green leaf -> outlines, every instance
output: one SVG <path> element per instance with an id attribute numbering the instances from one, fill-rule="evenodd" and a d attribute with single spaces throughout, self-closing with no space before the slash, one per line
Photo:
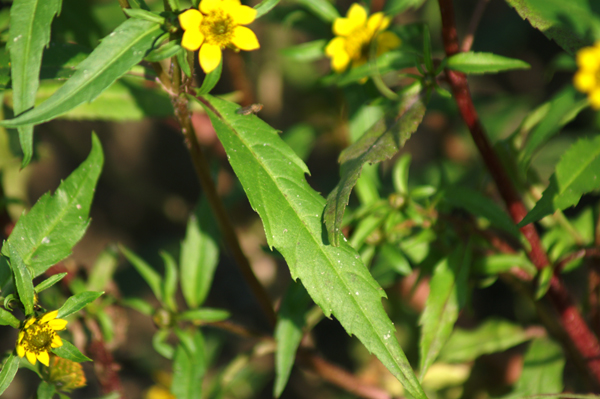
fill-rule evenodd
<path id="1" fill-rule="evenodd" d="M 546 266 L 539 272 L 538 277 L 538 281 L 537 288 L 535 294 L 535 299 L 538 300 L 542 298 L 547 292 L 550 287 L 551 279 L 553 277 L 554 269 L 550 266 Z"/>
<path id="2" fill-rule="evenodd" d="M 22 258 L 24 263 L 30 266 L 32 270 L 32 277 L 36 277 L 42 274 L 50 267 L 70 255 L 72 247 L 80 240 L 88 226 L 88 216 L 96 184 L 103 165 L 103 154 L 100 142 L 94 133 L 92 139 L 92 148 L 89 156 L 66 180 L 61 183 L 53 196 L 47 193 L 42 196 L 27 214 L 22 215 L 16 224 L 8 240 Z M 2 247 L 2 254 L 8 256 L 8 248 Z"/>
<path id="3" fill-rule="evenodd" d="M 533 395 L 548 394 L 554 393 L 559 394 L 563 391 L 563 371 L 565 363 L 564 355 L 561 346 L 552 341 L 547 338 L 538 338 L 532 341 L 524 357 L 523 369 L 520 376 L 510 397 L 521 397 Z M 551 396 L 546 396 L 551 399 L 556 398 Z"/>
<path id="4" fill-rule="evenodd" d="M 68 298 L 58 311 L 57 318 L 64 318 L 84 308 L 88 304 L 92 302 L 101 296 L 103 292 L 86 291 L 81 293 L 74 295 Z"/>
<path id="5" fill-rule="evenodd" d="M 572 120 L 582 110 L 587 108 L 588 104 L 587 100 L 578 100 L 580 97 L 572 85 L 568 85 L 565 89 L 560 92 L 551 100 L 543 105 L 541 109 L 543 113 L 540 117 L 533 131 L 528 135 L 526 143 L 520 155 L 519 162 L 521 169 L 525 170 L 528 166 L 535 151 L 545 142 L 560 131 L 562 127 Z"/>
<path id="6" fill-rule="evenodd" d="M 333 73 L 321 80 L 324 85 L 336 84 L 342 86 L 357 82 L 376 73 L 383 74 L 401 69 L 412 67 L 417 63 L 413 54 L 398 50 L 399 51 L 390 51 L 380 55 L 377 59 L 356 67 L 352 68 L 344 74 Z"/>
<path id="7" fill-rule="evenodd" d="M 285 48 L 281 50 L 281 54 L 293 60 L 305 62 L 312 61 L 323 58 L 325 56 L 324 49 L 327 43 L 327 41 L 323 39 L 313 41 L 304 43 L 298 45 Z"/>
<path id="8" fill-rule="evenodd" d="M 165 25 L 165 18 L 153 12 L 147 10 L 141 9 L 137 9 L 127 8 L 122 10 L 126 15 L 132 18 L 148 21 L 156 24 Z"/>
<path id="9" fill-rule="evenodd" d="M 308 170 L 306 166 L 282 140 L 277 132 L 254 115 L 236 115 L 237 105 L 214 97 L 207 96 L 201 100 L 226 151 L 230 162 L 244 189 L 254 210 L 258 212 L 262 220 L 269 246 L 277 249 L 287 261 L 293 280 L 300 278 L 310 295 L 328 318 L 332 313 L 350 334 L 356 335 L 369 351 L 373 352 L 382 362 L 404 385 L 407 391 L 416 398 L 422 399 L 426 397 L 395 337 L 394 328 L 381 303 L 381 299 L 385 294 L 363 265 L 358 254 L 344 241 L 338 248 L 324 244 L 322 220 L 324 199 L 308 185 L 304 177 Z"/>
<path id="10" fill-rule="evenodd" d="M 153 347 L 157 353 L 170 360 L 172 360 L 175 352 L 175 348 L 171 345 L 166 342 L 170 334 L 170 329 L 161 329 L 153 335 L 152 342 Z"/>
<path id="11" fill-rule="evenodd" d="M 34 288 L 35 293 L 38 293 L 44 291 L 44 290 L 49 288 L 57 283 L 65 277 L 68 273 L 61 273 L 54 275 L 43 281 Z"/>
<path id="12" fill-rule="evenodd" d="M 303 335 L 303 328 L 305 325 L 305 316 L 311 299 L 303 285 L 299 282 L 291 282 L 283 299 L 279 313 L 274 335 L 277 345 L 275 356 L 275 370 L 276 374 L 273 394 L 275 398 L 280 397 L 288 381 L 293 366 L 295 362 L 296 352 Z"/>
<path id="13" fill-rule="evenodd" d="M 79 362 L 92 361 L 91 359 L 81 353 L 78 348 L 68 341 L 62 339 L 63 345 L 57 348 L 53 348 L 52 351 L 53 353 L 62 358 L 75 362 Z"/>
<path id="14" fill-rule="evenodd" d="M 280 1 L 281 0 L 263 0 L 258 4 L 253 7 L 257 10 L 257 12 L 255 18 L 257 19 L 264 15 L 273 9 Z"/>
<path id="15" fill-rule="evenodd" d="M 20 326 L 21 322 L 14 316 L 9 312 L 6 310 L 2 308 L 0 308 L 0 325 L 9 325 L 14 328 L 18 329 Z"/>
<path id="16" fill-rule="evenodd" d="M 176 55 L 177 60 L 181 69 L 187 77 L 191 77 L 191 68 L 190 64 L 192 60 L 193 62 L 193 55 L 191 59 L 190 60 L 190 55 L 194 54 L 192 53 L 194 52 L 189 51 L 182 47 L 181 49 Z"/>
<path id="17" fill-rule="evenodd" d="M 421 338 L 419 346 L 420 350 L 420 375 L 422 379 L 431 365 L 436 359 L 442 348 L 450 336 L 460 309 L 465 305 L 469 271 L 471 264 L 471 247 L 468 243 L 467 246 L 459 245 L 451 254 L 436 265 L 430 283 L 430 292 L 426 302 L 424 310 L 419 321 L 422 328 Z"/>
<path id="18" fill-rule="evenodd" d="M 443 200 L 456 207 L 459 207 L 468 212 L 476 216 L 482 217 L 490 221 L 492 225 L 510 234 L 515 238 L 519 239 L 521 235 L 519 230 L 507 213 L 498 206 L 496 202 L 477 191 L 466 187 L 451 186 L 444 190 Z"/>
<path id="19" fill-rule="evenodd" d="M 177 290 L 178 275 L 177 266 L 175 261 L 171 255 L 167 252 L 161 251 L 160 255 L 164 261 L 165 267 L 165 274 L 164 281 L 162 285 L 163 297 L 165 304 L 170 311 L 176 311 L 177 308 L 175 295 Z"/>
<path id="20" fill-rule="evenodd" d="M 20 358 L 14 354 L 10 354 L 4 364 L 0 373 L 0 396 L 6 390 L 11 383 L 15 376 L 19 368 Z"/>
<path id="21" fill-rule="evenodd" d="M 14 119 L 1 121 L 0 125 L 7 127 L 14 127 L 41 123 L 57 117 L 65 113 L 79 105 L 93 100 L 115 81 L 140 61 L 151 48 L 155 40 L 163 32 L 159 24 L 137 19 L 128 19 L 119 26 L 115 31 L 105 38 L 89 57 L 79 64 L 75 73 L 70 79 L 47 100 L 32 110 L 24 113 Z"/>
<path id="22" fill-rule="evenodd" d="M 13 87 L 14 114 L 18 115 L 35 105 L 35 96 L 39 83 L 39 77 L 44 47 L 48 45 L 50 38 L 51 23 L 55 15 L 60 11 L 62 0 L 15 0 L 11 7 L 9 36 L 7 45 L 10 50 L 12 89 Z M 30 162 L 33 152 L 33 126 L 22 126 L 18 129 L 21 146 L 23 150 L 22 168 Z"/>
<path id="23" fill-rule="evenodd" d="M 519 228 L 553 213 L 557 210 L 563 210 L 578 203 L 582 195 L 600 188 L 600 135 L 590 139 L 581 139 L 570 147 L 564 154 L 558 164 L 555 172 L 550 178 L 550 183 L 535 206 L 519 224 Z"/>
<path id="24" fill-rule="evenodd" d="M 181 342 L 177 347 L 175 351 L 173 363 L 173 380 L 171 386 L 171 393 L 178 399 L 195 399 L 201 396 L 203 379 L 206 369 L 206 354 L 204 346 L 204 340 L 200 332 L 196 330 L 183 332 L 179 330 L 175 330 Z"/>
<path id="25" fill-rule="evenodd" d="M 158 300 L 163 303 L 164 299 L 161 284 L 162 277 L 148 264 L 134 253 L 122 245 L 118 245 L 120 250 L 128 261 L 132 264 L 140 275 L 147 283 Z"/>
<path id="26" fill-rule="evenodd" d="M 340 155 L 339 160 L 341 164 L 340 170 L 341 180 L 328 196 L 324 219 L 327 229 L 329 239 L 334 246 L 339 246 L 340 240 L 342 219 L 349 200 L 350 194 L 360 175 L 364 163 L 377 163 L 392 158 L 416 130 L 422 120 L 426 109 L 424 104 L 420 99 L 418 93 L 414 93 L 398 104 L 381 120 L 374 125 L 356 142 L 344 150 Z"/>
<path id="27" fill-rule="evenodd" d="M 201 86 L 197 91 L 197 94 L 200 95 L 208 94 L 213 89 L 220 79 L 222 73 L 223 63 L 222 60 L 216 69 L 207 74 L 204 79 Z"/>
<path id="28" fill-rule="evenodd" d="M 5 245 L 9 253 L 11 267 L 13 272 L 16 289 L 19 295 L 19 298 L 24 307 L 25 315 L 31 315 L 33 312 L 34 298 L 35 294 L 32 280 L 33 278 L 30 267 L 26 265 L 20 255 L 9 241 L 5 241 Z"/>
<path id="29" fill-rule="evenodd" d="M 105 290 L 112 280 L 118 263 L 118 253 L 115 247 L 112 245 L 99 254 L 89 274 L 87 281 L 86 290 L 91 291 L 100 291 Z"/>
<path id="30" fill-rule="evenodd" d="M 56 389 L 55 385 L 52 384 L 45 381 L 42 381 L 38 387 L 37 391 L 37 395 L 36 399 L 52 399 L 55 393 L 56 393 Z"/>
<path id="31" fill-rule="evenodd" d="M 392 172 L 392 176 L 394 188 L 397 193 L 404 195 L 408 195 L 409 191 L 408 189 L 408 185 L 409 169 L 411 161 L 411 155 L 408 153 L 401 155 L 397 160 L 394 165 Z"/>
<path id="32" fill-rule="evenodd" d="M 508 272 L 515 267 L 522 269 L 532 277 L 536 275 L 537 271 L 535 267 L 524 253 L 518 254 L 497 254 L 484 256 L 476 259 L 473 266 L 473 272 L 478 274 L 495 275 Z"/>
<path id="33" fill-rule="evenodd" d="M 392 0 L 386 2 L 384 6 L 384 10 L 386 14 L 391 15 L 396 15 L 410 8 L 417 8 L 421 6 L 426 0 Z"/>
<path id="34" fill-rule="evenodd" d="M 187 304 L 191 308 L 196 308 L 202 304 L 208 294 L 219 258 L 218 234 L 208 201 L 203 196 L 194 214 L 189 219 L 185 238 L 181 245 L 180 274 L 186 277 L 181 280 L 182 292 Z"/>
<path id="35" fill-rule="evenodd" d="M 121 304 L 125 306 L 129 307 L 139 312 L 148 316 L 151 316 L 155 311 L 154 307 L 146 301 L 139 298 L 126 298 L 121 300 Z"/>
<path id="36" fill-rule="evenodd" d="M 298 4 L 299 3 L 313 12 L 317 16 L 326 22 L 331 23 L 337 18 L 340 18 L 340 15 L 336 8 L 327 0 L 298 0 Z"/>
<path id="37" fill-rule="evenodd" d="M 178 317 L 179 320 L 197 321 L 206 322 L 216 322 L 225 320 L 230 317 L 230 313 L 225 310 L 209 308 L 199 308 L 185 311 L 179 314 Z"/>
<path id="38" fill-rule="evenodd" d="M 158 62 L 167 58 L 173 57 L 180 51 L 182 47 L 180 45 L 177 41 L 169 41 L 164 45 L 149 52 L 144 59 L 145 61 L 152 62 Z"/>
<path id="39" fill-rule="evenodd" d="M 438 359 L 443 362 L 460 363 L 473 361 L 482 355 L 504 351 L 529 340 L 532 337 L 524 331 L 522 327 L 505 320 L 497 319 L 488 319 L 484 323 L 474 330 L 455 329 L 450 338 L 441 351 Z"/>
<path id="40" fill-rule="evenodd" d="M 600 21 L 596 18 L 588 0 L 572 0 L 568 1 L 560 0 L 506 0 L 507 3 L 514 8 L 521 17 L 526 20 L 535 28 L 541 31 L 545 36 L 554 41 L 572 55 L 579 49 L 588 43 L 581 38 L 587 37 L 590 29 L 597 31 L 600 30 Z"/>
<path id="41" fill-rule="evenodd" d="M 476 74 L 495 73 L 503 71 L 518 69 L 529 69 L 530 65 L 523 61 L 505 57 L 491 53 L 475 52 L 461 52 L 452 56 L 447 59 L 447 68 L 469 74 Z"/>

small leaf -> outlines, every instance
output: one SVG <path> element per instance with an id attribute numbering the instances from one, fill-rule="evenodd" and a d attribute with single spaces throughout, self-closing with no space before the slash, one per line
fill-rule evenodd
<path id="1" fill-rule="evenodd" d="M 327 43 L 327 41 L 323 39 L 312 41 L 293 46 L 287 47 L 281 50 L 281 54 L 293 60 L 305 62 L 312 61 L 323 58 L 325 56 L 324 49 Z"/>
<path id="2" fill-rule="evenodd" d="M 253 7 L 257 10 L 257 12 L 255 18 L 257 19 L 264 15 L 273 9 L 280 1 L 281 0 L 263 0 L 258 4 Z"/>
<path id="3" fill-rule="evenodd" d="M 392 0 L 386 2 L 384 6 L 384 11 L 389 15 L 396 15 L 410 8 L 417 8 L 421 6 L 426 0 Z"/>
<path id="4" fill-rule="evenodd" d="M 191 69 L 190 64 L 193 60 L 193 58 L 190 58 L 190 54 L 194 54 L 190 51 L 189 51 L 182 47 L 181 49 L 176 55 L 177 60 L 181 69 L 187 77 L 191 77 Z"/>
<path id="5" fill-rule="evenodd" d="M 476 74 L 495 73 L 503 71 L 518 69 L 529 69 L 530 65 L 523 61 L 516 59 L 508 58 L 491 53 L 475 52 L 462 52 L 452 56 L 447 59 L 447 68 L 469 74 Z"/>
<path id="6" fill-rule="evenodd" d="M 54 275 L 43 281 L 34 288 L 35 292 L 38 293 L 44 291 L 44 290 L 49 288 L 57 283 L 65 277 L 69 273 L 61 273 Z"/>
<path id="7" fill-rule="evenodd" d="M 14 328 L 18 329 L 19 328 L 21 323 L 13 314 L 2 308 L 0 308 L 0 325 L 9 325 Z"/>
<path id="8" fill-rule="evenodd" d="M 144 59 L 145 61 L 152 62 L 158 62 L 171 57 L 175 56 L 181 49 L 180 44 L 175 41 L 169 41 L 164 45 L 149 52 Z"/>
<path id="9" fill-rule="evenodd" d="M 19 298 L 24 307 L 25 315 L 31 315 L 33 312 L 34 298 L 35 294 L 32 281 L 33 279 L 30 268 L 24 263 L 20 255 L 8 240 L 5 244 L 8 248 L 10 259 L 10 263 L 13 273 L 15 281 L 15 286 L 19 295 Z"/>
<path id="10" fill-rule="evenodd" d="M 92 139 L 92 149 L 88 157 L 67 179 L 63 181 L 53 195 L 46 193 L 40 198 L 28 213 L 21 216 L 17 222 L 8 240 L 22 258 L 24 263 L 29 265 L 32 270 L 32 277 L 36 277 L 42 274 L 50 267 L 70 255 L 72 247 L 81 239 L 88 225 L 88 216 L 96 184 L 102 169 L 104 159 L 100 142 L 94 133 Z M 8 256 L 8 247 L 2 247 L 2 254 Z"/>
<path id="11" fill-rule="evenodd" d="M 519 268 L 523 270 L 532 277 L 537 273 L 537 269 L 535 267 L 524 253 L 518 254 L 497 254 L 485 256 L 476 259 L 473 266 L 473 272 L 478 274 L 495 275 L 508 272 L 515 267 Z"/>
<path id="12" fill-rule="evenodd" d="M 4 364 L 0 373 L 0 396 L 6 390 L 11 383 L 15 376 L 19 368 L 20 358 L 14 354 L 10 354 Z"/>
<path id="13" fill-rule="evenodd" d="M 474 330 L 455 329 L 450 338 L 440 353 L 439 360 L 443 362 L 461 363 L 473 361 L 482 355 L 505 351 L 510 348 L 525 342 L 532 338 L 520 326 L 505 320 L 497 319 L 489 319 Z"/>
<path id="14" fill-rule="evenodd" d="M 38 387 L 37 391 L 37 395 L 36 399 L 52 399 L 55 393 L 56 393 L 56 389 L 55 385 L 52 384 L 45 381 L 42 381 Z"/>
<path id="15" fill-rule="evenodd" d="M 86 291 L 75 295 L 68 298 L 58 311 L 57 318 L 64 318 L 84 308 L 88 304 L 92 302 L 101 296 L 103 292 Z"/>
<path id="16" fill-rule="evenodd" d="M 313 13 L 324 21 L 329 23 L 333 22 L 336 18 L 340 18 L 340 15 L 336 8 L 327 0 L 298 0 L 298 4 L 299 3 L 312 11 Z"/>
<path id="17" fill-rule="evenodd" d="M 177 291 L 178 274 L 177 267 L 176 263 L 172 256 L 167 252 L 161 251 L 160 255 L 164 261 L 165 267 L 165 275 L 163 285 L 163 296 L 165 304 L 168 309 L 175 312 L 177 308 L 175 295 Z"/>
<path id="18" fill-rule="evenodd" d="M 230 313 L 225 310 L 209 308 L 200 308 L 182 312 L 178 316 L 178 320 L 198 321 L 210 323 L 211 322 L 216 322 L 225 320 L 230 317 Z"/>
<path id="19" fill-rule="evenodd" d="M 288 381 L 295 360 L 297 349 L 302 339 L 306 312 L 311 299 L 303 285 L 299 282 L 291 282 L 283 299 L 279 313 L 274 335 L 277 345 L 275 357 L 275 370 L 276 374 L 273 394 L 275 398 L 280 397 Z"/>
<path id="20" fill-rule="evenodd" d="M 538 281 L 537 288 L 535 294 L 535 299 L 538 300 L 542 298 L 547 292 L 550 287 L 551 279 L 553 276 L 553 268 L 550 266 L 546 266 L 539 272 L 538 277 Z"/>
<path id="21" fill-rule="evenodd" d="M 409 169 L 411 161 L 411 155 L 408 153 L 401 155 L 395 163 L 392 172 L 392 176 L 394 188 L 397 193 L 404 195 L 408 195 L 408 183 Z"/>
<path id="22" fill-rule="evenodd" d="M 154 307 L 146 301 L 139 298 L 127 298 L 121 300 L 121 304 L 125 306 L 129 307 L 139 312 L 148 316 L 152 316 L 155 311 Z"/>
<path id="23" fill-rule="evenodd" d="M 581 139 L 570 147 L 564 154 L 558 164 L 555 172 L 550 178 L 550 183 L 535 206 L 519 224 L 519 228 L 553 213 L 557 210 L 563 210 L 578 203 L 582 195 L 600 188 L 600 135 L 590 139 Z"/>
<path id="24" fill-rule="evenodd" d="M 365 163 L 377 163 L 392 158 L 416 130 L 422 120 L 426 109 L 417 92 L 411 94 L 394 108 L 381 120 L 374 125 L 356 142 L 347 148 L 340 154 L 339 161 L 341 165 L 340 170 L 341 180 L 328 196 L 324 219 L 327 229 L 329 239 L 334 246 L 339 246 L 340 240 L 342 219 L 352 190 L 358 178 Z"/>
<path id="25" fill-rule="evenodd" d="M 112 280 L 115 271 L 118 264 L 118 253 L 115 247 L 112 245 L 99 254 L 88 276 L 86 290 L 89 291 L 100 291 L 105 290 Z"/>
<path id="26" fill-rule="evenodd" d="M 0 121 L 0 126 L 15 127 L 41 123 L 53 119 L 86 102 L 92 101 L 115 81 L 143 59 L 147 51 L 151 49 L 156 38 L 163 33 L 161 26 L 155 23 L 137 19 L 129 19 L 124 22 L 112 33 L 102 40 L 100 44 L 84 61 L 79 64 L 75 73 L 59 90 L 47 100 L 30 111 L 24 113 L 11 120 Z"/>
<path id="27" fill-rule="evenodd" d="M 436 265 L 430 283 L 430 292 L 423 312 L 419 321 L 422 328 L 420 344 L 420 374 L 421 378 L 426 375 L 428 369 L 436 359 L 451 333 L 458 316 L 459 311 L 466 301 L 467 283 L 471 261 L 471 248 L 469 243 L 467 246 L 459 245 L 451 254 Z"/>
<path id="28" fill-rule="evenodd" d="M 163 291 L 161 287 L 161 276 L 148 264 L 134 253 L 122 245 L 118 245 L 120 250 L 126 258 L 135 268 L 142 278 L 147 282 L 157 299 L 163 304 Z"/>
<path id="29" fill-rule="evenodd" d="M 208 201 L 203 196 L 194 214 L 189 219 L 185 238 L 181 245 L 180 274 L 186 277 L 181 280 L 181 286 L 184 298 L 190 308 L 196 308 L 204 302 L 210 288 L 219 257 L 219 249 L 217 244 L 218 234 Z"/>
<path id="30" fill-rule="evenodd" d="M 148 21 L 156 24 L 165 25 L 165 18 L 153 12 L 146 10 L 142 9 L 124 8 L 123 11 L 126 15 L 132 18 L 137 19 Z"/>
<path id="31" fill-rule="evenodd" d="M 152 342 L 154 350 L 164 357 L 170 360 L 172 360 L 175 352 L 175 348 L 171 345 L 166 342 L 170 334 L 170 329 L 161 329 L 153 335 Z"/>
<path id="32" fill-rule="evenodd" d="M 81 353 L 78 348 L 68 341 L 62 339 L 63 345 L 57 348 L 53 348 L 52 351 L 53 353 L 62 358 L 73 361 L 78 363 L 88 361 L 93 361 L 91 359 Z"/>
<path id="33" fill-rule="evenodd" d="M 547 338 L 537 338 L 531 342 L 529 348 L 525 354 L 521 375 L 510 395 L 513 397 L 521 397 L 535 395 L 550 394 L 554 393 L 559 394 L 563 391 L 563 371 L 565 363 L 564 355 L 561 346 Z M 549 395 L 546 398 L 553 399 L 557 398 Z"/>
<path id="34" fill-rule="evenodd" d="M 222 60 L 216 69 L 207 74 L 204 79 L 201 86 L 197 91 L 197 94 L 200 95 L 208 94 L 216 85 L 220 79 L 222 71 L 223 63 Z"/>
<path id="35" fill-rule="evenodd" d="M 171 393 L 178 399 L 195 399 L 201 396 L 203 379 L 206 369 L 206 354 L 204 346 L 204 340 L 199 330 L 185 332 L 176 330 L 177 334 L 181 341 L 175 351 L 173 363 L 173 380 L 171 386 Z"/>

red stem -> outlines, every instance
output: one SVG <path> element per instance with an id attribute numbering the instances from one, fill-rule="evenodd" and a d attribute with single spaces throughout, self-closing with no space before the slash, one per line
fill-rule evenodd
<path id="1" fill-rule="evenodd" d="M 514 222 L 518 223 L 527 215 L 527 210 L 490 143 L 486 135 L 473 104 L 465 74 L 454 71 L 446 70 L 447 79 L 450 85 L 461 115 L 467 126 L 489 171 L 492 176 Z M 548 292 L 548 296 L 559 316 L 560 322 L 568 337 L 571 345 L 583 359 L 591 376 L 595 379 L 596 384 L 600 386 L 600 345 L 596 337 L 590 330 L 578 310 L 570 294 L 564 285 L 559 274 L 554 274 Z M 455 24 L 452 0 L 438 0 L 442 18 L 442 32 L 445 51 L 448 57 L 459 52 L 459 46 Z M 529 243 L 528 256 L 537 269 L 541 270 L 550 264 L 548 258 L 533 224 L 529 224 L 520 229 Z"/>

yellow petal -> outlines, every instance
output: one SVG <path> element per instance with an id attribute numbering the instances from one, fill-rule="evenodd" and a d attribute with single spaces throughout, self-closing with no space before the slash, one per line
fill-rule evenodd
<path id="1" fill-rule="evenodd" d="M 384 16 L 383 12 L 380 12 L 373 14 L 369 19 L 367 23 L 368 28 L 373 32 L 385 30 L 388 27 L 390 23 L 390 18 Z"/>
<path id="2" fill-rule="evenodd" d="M 356 29 L 364 26 L 367 20 L 367 15 L 366 11 L 363 7 L 356 3 L 354 3 L 348 11 L 346 18 L 339 18 L 334 21 L 333 27 L 333 31 L 335 35 L 342 36 L 347 36 L 353 32 Z"/>
<path id="3" fill-rule="evenodd" d="M 600 88 L 596 88 L 596 89 L 589 93 L 588 97 L 590 104 L 593 109 L 598 110 L 600 109 Z"/>
<path id="4" fill-rule="evenodd" d="M 202 0 L 200 4 L 200 11 L 205 14 L 208 14 L 214 10 L 223 8 L 222 7 L 222 0 Z"/>
<path id="5" fill-rule="evenodd" d="M 39 324 L 44 324 L 56 318 L 58 313 L 58 309 L 47 313 L 40 319 Z"/>
<path id="6" fill-rule="evenodd" d="M 35 354 L 32 352 L 27 351 L 26 353 L 26 357 L 29 362 L 33 365 L 35 365 L 37 361 L 36 358 Z"/>
<path id="7" fill-rule="evenodd" d="M 380 33 L 377 37 L 377 41 L 378 45 L 377 50 L 377 54 L 380 55 L 386 52 L 400 47 L 401 43 L 401 39 L 397 35 L 389 31 Z"/>
<path id="8" fill-rule="evenodd" d="M 25 354 L 25 350 L 23 345 L 17 345 L 16 349 L 17 351 L 18 356 L 22 358 Z"/>
<path id="9" fill-rule="evenodd" d="M 256 18 L 257 10 L 248 6 L 242 5 L 231 7 L 228 11 L 229 15 L 233 18 L 234 22 L 239 25 L 247 25 L 253 22 Z"/>
<path id="10" fill-rule="evenodd" d="M 253 31 L 246 27 L 242 26 L 237 26 L 234 30 L 232 39 L 231 40 L 234 45 L 238 48 L 242 50 L 249 51 L 259 49 L 260 45 L 256 36 Z"/>
<path id="11" fill-rule="evenodd" d="M 182 39 L 181 46 L 184 48 L 192 51 L 196 51 L 202 44 L 204 40 L 204 35 L 198 30 L 188 30 L 184 32 Z"/>
<path id="12" fill-rule="evenodd" d="M 335 55 L 341 51 L 345 52 L 345 47 L 346 39 L 342 37 L 336 37 L 330 41 L 325 48 L 325 54 L 330 57 L 334 57 Z"/>
<path id="13" fill-rule="evenodd" d="M 62 339 L 57 335 L 55 335 L 52 341 L 51 346 L 53 348 L 57 348 L 62 346 L 63 344 Z"/>
<path id="14" fill-rule="evenodd" d="M 43 364 L 47 367 L 49 366 L 49 356 L 47 351 L 42 351 L 37 355 L 37 359 Z"/>
<path id="15" fill-rule="evenodd" d="M 24 330 L 31 326 L 36 320 L 36 319 L 37 318 L 33 317 L 29 319 L 28 320 L 23 328 L 23 330 Z"/>
<path id="16" fill-rule="evenodd" d="M 67 320 L 61 319 L 55 319 L 53 320 L 52 320 L 48 323 L 49 327 L 56 331 L 63 330 L 65 329 L 67 324 L 68 324 Z"/>
<path id="17" fill-rule="evenodd" d="M 349 55 L 345 52 L 339 52 L 332 58 L 331 62 L 331 66 L 333 70 L 339 73 L 343 72 L 347 67 L 350 61 L 350 59 Z"/>
<path id="18" fill-rule="evenodd" d="M 21 330 L 18 335 L 17 343 L 19 343 L 20 344 L 25 334 L 24 330 Z"/>
<path id="19" fill-rule="evenodd" d="M 592 47 L 586 47 L 577 52 L 576 59 L 577 64 L 580 69 L 591 70 L 597 69 L 600 64 L 600 48 Z"/>
<path id="20" fill-rule="evenodd" d="M 213 44 L 206 43 L 200 48 L 199 57 L 199 61 L 200 65 L 204 71 L 207 74 L 217 68 L 221 61 L 222 56 L 220 47 Z"/>
<path id="21" fill-rule="evenodd" d="M 179 22 L 182 29 L 187 30 L 195 30 L 199 29 L 201 22 L 203 18 L 202 14 L 196 9 L 190 9 L 179 15 Z"/>
<path id="22" fill-rule="evenodd" d="M 579 91 L 584 92 L 588 92 L 592 90 L 596 85 L 596 78 L 594 73 L 590 73 L 585 71 L 578 71 L 574 76 L 573 81 L 574 87 Z"/>

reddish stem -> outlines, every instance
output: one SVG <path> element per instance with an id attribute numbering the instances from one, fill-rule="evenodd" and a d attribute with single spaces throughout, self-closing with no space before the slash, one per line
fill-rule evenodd
<path id="1" fill-rule="evenodd" d="M 514 222 L 518 223 L 527 215 L 527 210 L 490 143 L 485 133 L 473 104 L 465 74 L 454 71 L 446 70 L 446 74 L 461 115 L 467 126 L 489 171 L 492 176 Z M 559 275 L 555 274 L 551 280 L 548 296 L 559 316 L 560 322 L 568 337 L 571 345 L 584 360 L 588 371 L 595 380 L 596 384 L 600 386 L 600 344 L 583 319 Z M 452 0 L 438 0 L 442 18 L 442 32 L 445 51 L 448 57 L 459 52 L 459 46 L 455 24 Z M 529 243 L 528 256 L 539 271 L 549 265 L 549 261 L 533 224 L 529 224 L 520 229 Z"/>

